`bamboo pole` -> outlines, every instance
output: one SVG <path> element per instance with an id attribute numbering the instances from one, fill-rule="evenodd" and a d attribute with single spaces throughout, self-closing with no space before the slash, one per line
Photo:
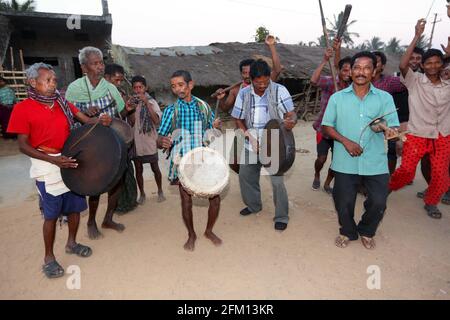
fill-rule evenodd
<path id="1" fill-rule="evenodd" d="M 318 0 L 320 8 L 321 16 L 323 31 L 326 43 L 326 47 L 328 48 L 329 47 L 328 30 L 327 30 L 325 18 L 322 5 L 321 0 Z M 336 92 L 339 91 L 336 79 L 336 75 L 335 70 L 331 62 L 331 57 L 330 60 L 328 62 L 331 73 L 332 76 L 335 89 Z"/>

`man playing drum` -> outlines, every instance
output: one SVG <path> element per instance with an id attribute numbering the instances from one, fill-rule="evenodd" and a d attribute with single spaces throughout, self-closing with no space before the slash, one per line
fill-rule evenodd
<path id="1" fill-rule="evenodd" d="M 21 152 L 31 157 L 32 164 L 30 172 L 32 178 L 36 178 L 36 183 L 42 203 L 44 219 L 43 233 L 45 246 L 45 254 L 43 271 L 48 278 L 54 278 L 63 276 L 64 270 L 56 260 L 53 250 L 57 218 L 63 215 L 68 217 L 69 234 L 65 249 L 67 254 L 76 254 L 81 257 L 89 257 L 93 251 L 88 247 L 75 242 L 80 218 L 80 212 L 86 210 L 87 206 L 85 198 L 74 193 L 67 189 L 62 180 L 60 173 L 60 168 L 71 168 L 75 171 L 78 165 L 76 159 L 69 158 L 59 155 L 74 123 L 74 119 L 84 123 L 93 123 L 97 120 L 88 117 L 63 98 L 56 89 L 57 83 L 56 76 L 51 66 L 43 63 L 36 63 L 29 68 L 26 73 L 30 87 L 28 91 L 28 99 L 16 105 L 13 111 L 8 131 L 12 133 L 18 134 L 18 141 Z M 100 117 L 100 122 L 104 125 L 110 125 L 111 117 L 105 114 Z"/>
<path id="2" fill-rule="evenodd" d="M 207 129 L 220 126 L 219 120 L 214 121 L 214 113 L 207 103 L 192 95 L 191 91 L 195 85 L 189 72 L 181 70 L 174 72 L 171 78 L 171 86 L 173 93 L 179 98 L 176 102 L 166 108 L 163 113 L 159 130 L 158 147 L 163 148 L 168 150 L 172 149 L 170 162 L 169 175 L 169 179 L 172 183 L 178 180 L 177 168 L 174 164 L 174 159 L 177 155 L 182 156 L 191 150 L 203 146 L 203 138 Z M 192 201 L 192 197 L 179 183 L 179 190 L 181 199 L 182 213 L 183 220 L 188 230 L 188 239 L 184 246 L 186 250 L 194 251 L 195 246 L 196 236 L 193 225 Z M 221 239 L 214 234 L 212 230 L 218 216 L 220 207 L 220 196 L 218 195 L 209 199 L 208 221 L 204 235 L 216 245 L 220 245 L 222 243 Z"/>
<path id="3" fill-rule="evenodd" d="M 292 130 L 296 123 L 296 115 L 294 111 L 294 105 L 288 90 L 283 86 L 271 81 L 271 70 L 268 64 L 262 60 L 257 60 L 250 66 L 250 76 L 252 80 L 252 85 L 240 91 L 234 108 L 231 115 L 236 119 L 237 127 L 242 130 L 248 139 L 245 145 L 246 150 L 245 153 L 250 163 L 240 163 L 239 179 L 242 197 L 246 207 L 239 213 L 244 216 L 261 211 L 262 206 L 259 180 L 262 165 L 259 158 L 259 143 L 263 130 L 270 119 L 284 119 L 284 124 L 287 130 Z M 276 176 L 272 175 L 271 178 L 275 208 L 275 229 L 281 231 L 285 230 L 289 219 L 288 214 L 288 199 L 283 176 Z"/>
<path id="4" fill-rule="evenodd" d="M 128 105 L 125 109 L 125 103 L 120 93 L 114 85 L 107 81 L 103 78 L 105 67 L 102 53 L 99 49 L 92 47 L 86 47 L 80 50 L 79 56 L 79 60 L 82 69 L 85 76 L 75 81 L 69 85 L 66 94 L 66 99 L 71 102 L 84 113 L 90 117 L 96 116 L 100 112 L 109 114 L 112 117 L 117 117 L 119 112 L 126 116 Z M 108 204 L 102 227 L 112 229 L 121 232 L 125 229 L 124 225 L 114 222 L 112 218 L 117 202 L 120 190 L 121 183 L 118 183 L 113 189 L 108 192 Z M 100 195 L 89 197 L 89 207 L 88 234 L 91 239 L 97 239 L 102 236 L 97 227 L 96 220 L 96 215 L 99 203 Z"/>

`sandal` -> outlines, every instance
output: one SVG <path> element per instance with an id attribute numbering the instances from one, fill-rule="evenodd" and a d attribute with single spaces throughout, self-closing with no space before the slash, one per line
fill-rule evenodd
<path id="1" fill-rule="evenodd" d="M 447 191 L 444 195 L 441 200 L 441 203 L 448 205 L 450 205 L 450 191 Z"/>
<path id="2" fill-rule="evenodd" d="M 316 191 L 319 190 L 320 186 L 320 180 L 318 179 L 314 179 L 313 183 L 312 184 L 312 190 Z"/>
<path id="3" fill-rule="evenodd" d="M 77 244 L 74 246 L 70 248 L 68 247 L 67 246 L 65 252 L 68 254 L 75 254 L 79 256 L 80 257 L 89 257 L 92 253 L 92 249 L 88 247 L 81 244 Z"/>
<path id="4" fill-rule="evenodd" d="M 47 277 L 49 279 L 62 277 L 64 274 L 64 270 L 59 263 L 55 260 L 52 261 L 42 266 L 42 270 Z"/>
<path id="5" fill-rule="evenodd" d="M 346 248 L 348 246 L 350 239 L 348 237 L 341 235 L 339 235 L 335 240 L 335 245 L 340 248 Z"/>
<path id="6" fill-rule="evenodd" d="M 419 198 L 423 199 L 425 196 L 427 189 L 426 189 L 423 191 L 417 192 L 416 196 Z"/>
<path id="7" fill-rule="evenodd" d="M 324 186 L 324 190 L 327 194 L 332 195 L 333 192 L 333 188 L 329 186 Z"/>
<path id="8" fill-rule="evenodd" d="M 425 205 L 424 208 L 427 212 L 428 216 L 429 216 L 434 219 L 440 219 L 442 218 L 442 214 L 438 208 L 434 205 Z"/>
<path id="9" fill-rule="evenodd" d="M 366 249 L 371 250 L 375 249 L 376 245 L 375 240 L 372 238 L 361 236 L 361 240 L 363 245 Z"/>

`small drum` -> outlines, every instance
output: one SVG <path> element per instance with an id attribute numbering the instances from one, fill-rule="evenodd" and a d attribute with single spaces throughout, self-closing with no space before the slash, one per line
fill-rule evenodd
<path id="1" fill-rule="evenodd" d="M 179 181 L 186 191 L 191 195 L 203 198 L 211 198 L 220 194 L 229 183 L 229 167 L 224 157 L 218 152 L 210 148 L 204 147 L 200 147 L 192 150 L 185 154 L 181 159 L 178 165 L 178 169 Z"/>
<path id="2" fill-rule="evenodd" d="M 76 159 L 78 164 L 77 169 L 61 169 L 62 178 L 67 187 L 72 191 L 78 194 L 86 196 L 97 196 L 109 191 L 118 183 L 123 174 L 127 164 L 127 147 L 124 142 L 115 131 L 108 127 L 97 125 L 88 133 L 94 125 L 85 125 L 72 131 L 63 148 L 62 155 Z"/>
<path id="3" fill-rule="evenodd" d="M 130 125 L 124 121 L 116 118 L 114 118 L 111 123 L 110 128 L 114 129 L 115 131 L 124 142 L 129 146 L 133 142 L 134 138 L 133 130 L 132 129 Z"/>

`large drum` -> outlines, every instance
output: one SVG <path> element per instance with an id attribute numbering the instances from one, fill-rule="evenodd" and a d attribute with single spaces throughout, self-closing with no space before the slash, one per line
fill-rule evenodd
<path id="1" fill-rule="evenodd" d="M 62 155 L 75 158 L 78 164 L 77 169 L 61 169 L 61 174 L 64 182 L 69 189 L 78 194 L 88 196 L 95 196 L 107 192 L 117 184 L 123 175 L 127 162 L 127 147 L 125 143 L 113 129 L 101 125 L 97 125 L 92 129 L 93 125 L 85 125 L 72 131 L 63 148 Z"/>
<path id="2" fill-rule="evenodd" d="M 294 163 L 296 154 L 295 139 L 292 130 L 286 130 L 283 120 L 273 119 L 265 125 L 266 134 L 263 134 L 261 145 L 261 153 L 263 157 L 267 156 L 267 159 L 271 159 L 273 160 L 264 162 L 264 166 L 271 175 L 277 176 L 281 176 L 289 170 Z"/>
<path id="3" fill-rule="evenodd" d="M 210 198 L 220 194 L 229 183 L 229 170 L 228 165 L 224 157 L 218 152 L 210 148 L 204 147 L 199 147 L 190 151 L 183 156 L 179 162 L 178 167 L 178 174 L 180 183 L 189 194 L 203 198 Z"/>
<path id="4" fill-rule="evenodd" d="M 110 127 L 115 130 L 115 131 L 124 142 L 129 146 L 130 146 L 134 139 L 134 135 L 133 130 L 130 125 L 126 122 L 122 120 L 114 118 L 111 123 Z"/>

